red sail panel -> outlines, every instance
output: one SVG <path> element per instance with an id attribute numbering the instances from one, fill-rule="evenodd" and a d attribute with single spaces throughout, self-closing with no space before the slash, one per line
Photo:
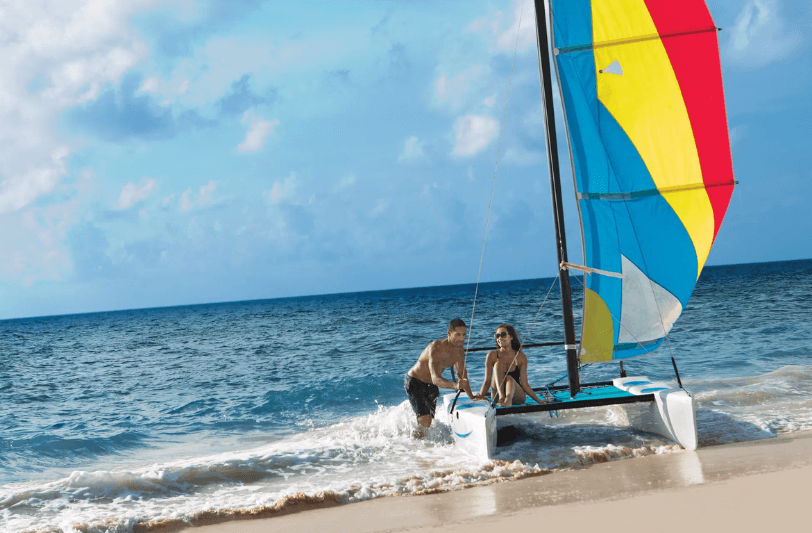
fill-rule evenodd
<path id="1" fill-rule="evenodd" d="M 671 62 L 682 93 L 695 139 L 703 180 L 714 214 L 714 240 L 718 232 L 732 194 L 734 181 L 717 39 L 716 31 L 681 35 L 681 33 L 714 28 L 714 23 L 703 0 L 644 0 L 660 36 L 675 35 L 661 39 Z"/>

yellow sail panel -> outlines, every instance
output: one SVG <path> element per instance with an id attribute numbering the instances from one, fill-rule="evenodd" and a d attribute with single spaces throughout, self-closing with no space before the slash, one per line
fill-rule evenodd
<path id="1" fill-rule="evenodd" d="M 705 188 L 679 190 L 681 186 L 702 184 L 703 180 L 698 153 L 688 114 L 677 79 L 662 41 L 658 38 L 639 40 L 640 36 L 658 35 L 657 29 L 643 0 L 592 0 L 593 43 L 597 44 L 615 41 L 611 46 L 595 46 L 594 51 L 598 98 L 612 115 L 637 149 L 658 189 L 677 188 L 675 192 L 666 192 L 663 196 L 683 223 L 694 245 L 697 259 L 697 277 L 707 259 L 714 237 L 714 213 Z M 620 64 L 622 74 L 598 72 L 616 61 Z"/>
<path id="2" fill-rule="evenodd" d="M 614 339 L 615 335 L 612 317 L 608 307 L 601 297 L 595 292 L 586 287 L 585 296 L 582 341 L 579 355 L 581 363 L 592 363 L 602 361 L 609 361 L 613 360 Z"/>

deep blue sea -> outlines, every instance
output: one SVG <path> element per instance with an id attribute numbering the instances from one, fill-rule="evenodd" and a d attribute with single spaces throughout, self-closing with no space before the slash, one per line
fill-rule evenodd
<path id="1" fill-rule="evenodd" d="M 203 511 L 251 508 L 274 504 L 287 495 L 331 493 L 344 502 L 481 483 L 543 468 L 560 469 L 589 463 L 597 456 L 620 458 L 680 451 L 672 442 L 624 426 L 616 407 L 598 408 L 558 425 L 543 438 L 532 438 L 533 428 L 499 450 L 496 463 L 485 463 L 455 451 L 448 426 L 437 420 L 424 439 L 414 438 L 415 421 L 403 391 L 403 376 L 429 341 L 444 337 L 449 319 L 459 316 L 470 325 L 470 347 L 490 346 L 496 325 L 504 321 L 515 325 L 525 344 L 563 340 L 557 284 L 544 302 L 553 278 L 481 284 L 472 325 L 473 284 L 0 321 L 0 530 L 5 531 L 131 531 L 136 523 L 168 519 L 193 520 Z M 705 268 L 689 304 L 669 336 L 684 386 L 695 393 L 700 446 L 755 439 L 812 428 L 812 260 Z M 530 385 L 543 386 L 567 372 L 561 348 L 527 349 Z M 667 346 L 654 354 L 625 362 L 628 374 L 671 381 L 673 371 Z M 615 363 L 585 367 L 582 382 L 618 376 Z M 467 364 L 475 390 L 481 385 L 485 352 L 470 352 Z M 576 309 L 580 309 L 581 283 L 573 277 Z"/>

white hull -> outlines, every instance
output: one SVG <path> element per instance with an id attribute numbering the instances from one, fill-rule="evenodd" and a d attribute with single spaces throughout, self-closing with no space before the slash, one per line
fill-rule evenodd
<path id="1" fill-rule="evenodd" d="M 454 410 L 453 414 L 449 415 L 449 421 L 456 447 L 480 459 L 487 460 L 493 457 L 496 445 L 497 425 L 495 413 L 495 409 L 490 408 L 489 402 L 485 401 L 472 402 L 466 397 L 461 395 Z M 443 405 L 444 413 L 449 414 L 455 398 L 457 393 L 451 393 L 443 396 Z"/>
<path id="2" fill-rule="evenodd" d="M 686 390 L 670 387 L 665 383 L 657 382 L 641 385 L 628 385 L 635 382 L 648 381 L 646 377 L 640 376 L 614 379 L 612 384 L 616 387 L 636 395 L 654 393 L 655 403 L 629 404 L 625 406 L 630 425 L 638 429 L 663 436 L 678 443 L 687 450 L 696 450 L 698 443 L 698 435 L 696 426 L 695 405 L 693 397 Z M 662 390 L 649 391 L 661 388 Z"/>
<path id="3" fill-rule="evenodd" d="M 631 426 L 641 430 L 661 435 L 679 444 L 687 450 L 696 450 L 698 443 L 694 400 L 689 393 L 681 389 L 675 389 L 662 382 L 650 382 L 646 377 L 638 376 L 617 379 L 613 380 L 614 387 L 635 395 L 653 394 L 655 402 L 630 403 L 622 406 L 626 413 Z M 496 410 L 491 408 L 488 401 L 471 402 L 464 394 L 457 401 L 453 414 L 449 413 L 457 393 L 451 393 L 443 395 L 443 409 L 448 417 L 456 447 L 476 457 L 486 460 L 493 458 L 495 452 L 497 430 L 501 422 L 507 423 L 513 416 L 496 416 Z M 558 419 L 549 417 L 548 412 L 537 412 L 533 414 L 538 422 L 556 423 Z M 567 408 L 562 403 L 562 412 Z M 529 412 L 521 416 L 530 416 Z"/>

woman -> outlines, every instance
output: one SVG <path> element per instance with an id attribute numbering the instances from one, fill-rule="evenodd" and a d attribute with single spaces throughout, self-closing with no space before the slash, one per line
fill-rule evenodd
<path id="1" fill-rule="evenodd" d="M 521 345 L 518 335 L 513 327 L 507 324 L 500 324 L 497 329 L 495 335 L 498 350 L 489 352 L 486 358 L 486 365 L 484 382 L 480 391 L 480 395 L 485 395 L 488 389 L 492 387 L 492 396 L 499 406 L 523 405 L 528 394 L 538 403 L 547 403 L 549 400 L 539 398 L 529 385 L 527 379 L 527 359 L 524 353 L 520 351 Z M 491 381 L 493 376 L 495 382 L 491 387 Z"/>

